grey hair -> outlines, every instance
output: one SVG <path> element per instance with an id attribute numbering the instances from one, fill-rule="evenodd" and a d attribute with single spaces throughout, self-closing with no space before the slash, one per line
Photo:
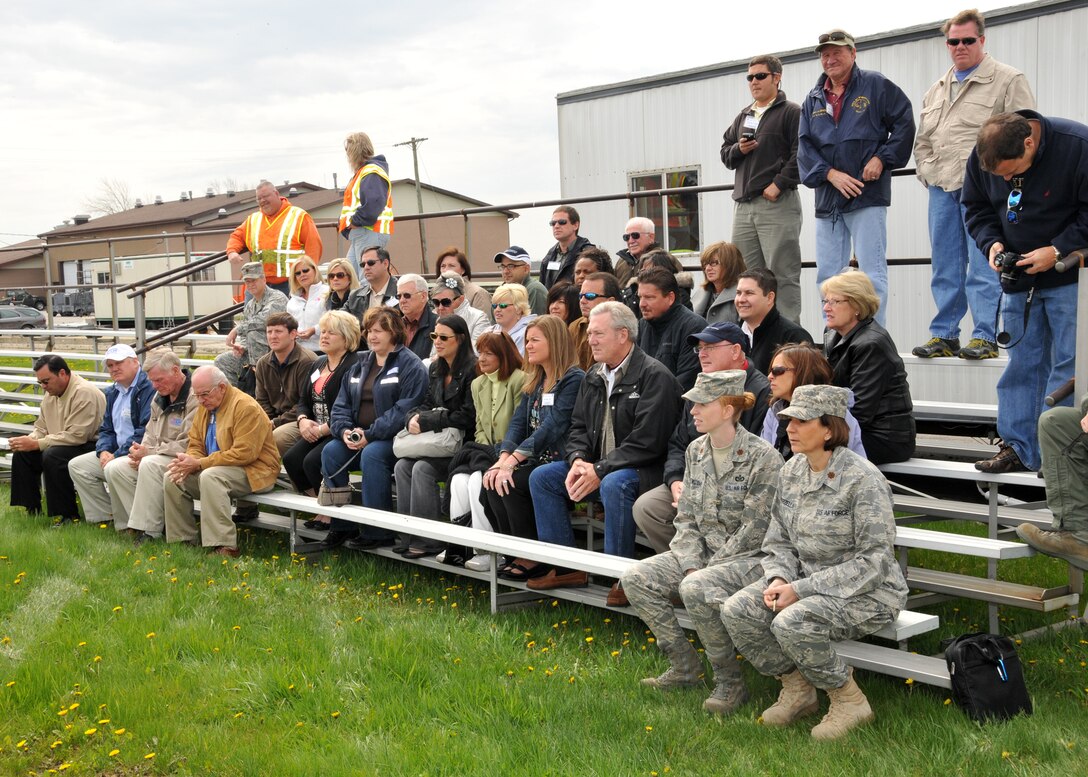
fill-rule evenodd
<path id="1" fill-rule="evenodd" d="M 630 342 L 636 342 L 638 334 L 638 321 L 632 311 L 622 303 L 614 301 L 607 301 L 593 308 L 590 313 L 590 319 L 606 314 L 610 315 L 611 327 L 615 330 L 625 329 L 628 333 Z"/>
<path id="2" fill-rule="evenodd" d="M 160 369 L 167 372 L 171 371 L 175 368 L 181 369 L 181 362 L 179 357 L 175 354 L 171 348 L 164 346 L 153 349 L 145 354 L 143 368 L 145 372 L 149 372 L 153 369 Z"/>
<path id="3" fill-rule="evenodd" d="M 409 283 L 414 284 L 416 292 L 427 292 L 429 289 L 429 285 L 426 279 L 422 275 L 411 273 L 407 273 L 399 277 L 398 282 L 398 289 L 402 284 Z"/>
<path id="4" fill-rule="evenodd" d="M 279 192 L 278 187 L 270 181 L 262 179 L 257 185 L 254 190 L 255 191 L 259 190 L 263 188 L 271 188 L 277 192 L 277 195 Z"/>
<path id="5" fill-rule="evenodd" d="M 643 232 L 656 235 L 656 227 L 651 219 L 644 217 L 634 217 L 627 222 L 627 226 L 633 226 Z"/>
<path id="6" fill-rule="evenodd" d="M 213 383 L 213 387 L 225 384 L 229 385 L 229 380 L 223 371 L 213 364 L 199 367 L 192 375 L 192 379 L 194 382 L 199 375 L 205 374 L 210 377 Z"/>
<path id="7" fill-rule="evenodd" d="M 461 275 L 455 272 L 447 271 L 440 274 L 430 292 L 432 298 L 438 293 L 445 290 L 450 290 L 454 292 L 455 298 L 459 296 L 464 296 L 464 281 Z"/>

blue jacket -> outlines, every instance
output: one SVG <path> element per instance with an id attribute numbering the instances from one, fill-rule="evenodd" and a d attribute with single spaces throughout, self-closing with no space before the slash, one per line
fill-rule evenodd
<path id="1" fill-rule="evenodd" d="M 1021 175 L 1009 181 L 981 169 L 976 149 L 968 159 L 961 201 L 966 209 L 965 222 L 969 233 L 985 257 L 995 242 L 1002 242 L 1006 250 L 1021 254 L 1052 245 L 1065 255 L 1088 246 L 1088 125 L 1064 119 L 1044 117 L 1031 109 L 1016 112 L 1041 124 L 1040 141 L 1030 167 Z M 1045 289 L 1078 282 L 1079 271 L 1073 269 L 1061 274 L 1052 268 L 1035 276 L 1035 288 Z M 1018 222 L 1014 224 L 1007 221 L 1007 201 L 1016 181 L 1020 184 L 1022 208 Z"/>
<path id="2" fill-rule="evenodd" d="M 561 460 L 564 455 L 564 443 L 568 433 L 574 406 L 585 375 L 584 371 L 577 367 L 571 367 L 559 380 L 551 393 L 554 398 L 552 405 L 544 405 L 542 400 L 543 392 L 539 385 L 532 395 L 524 395 L 514 413 L 505 437 L 500 446 L 500 450 L 512 453 L 516 451 L 531 459 Z M 539 420 L 535 428 L 531 425 L 530 412 L 536 406 Z"/>
<path id="3" fill-rule="evenodd" d="M 911 103 L 902 90 L 879 72 L 862 70 L 855 65 L 843 97 L 839 123 L 833 121 L 823 89 L 827 77 L 821 73 L 813 90 L 806 96 L 801 112 L 798 149 L 798 162 L 801 181 L 815 191 L 817 218 L 826 218 L 872 206 L 890 205 L 891 171 L 906 165 L 912 153 L 915 129 Z M 865 183 L 862 193 L 857 198 L 847 199 L 827 179 L 827 172 L 833 168 L 861 180 L 863 168 L 873 156 L 879 157 L 885 167 L 878 181 Z"/>
<path id="4" fill-rule="evenodd" d="M 151 402 L 157 393 L 152 386 L 146 372 L 140 369 L 135 379 L 129 395 L 131 417 L 133 425 L 133 433 L 131 437 L 119 441 L 114 429 L 112 410 L 119 393 L 115 383 L 106 390 L 106 407 L 96 446 L 96 455 L 106 451 L 110 452 L 115 456 L 127 455 L 129 449 L 134 442 L 141 442 L 151 413 Z"/>
<path id="5" fill-rule="evenodd" d="M 421 361 L 415 354 L 403 346 L 399 346 L 387 356 L 385 364 L 374 380 L 373 393 L 376 419 L 370 427 L 364 430 L 368 441 L 391 440 L 404 426 L 408 410 L 420 404 L 428 388 L 428 374 Z M 361 353 L 357 363 L 345 377 L 331 412 L 330 423 L 332 435 L 337 439 L 341 439 L 345 431 L 355 428 L 361 397 L 361 389 L 376 360 L 372 351 Z"/>

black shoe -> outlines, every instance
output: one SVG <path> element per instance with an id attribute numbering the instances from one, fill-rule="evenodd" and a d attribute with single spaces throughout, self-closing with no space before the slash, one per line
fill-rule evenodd
<path id="1" fill-rule="evenodd" d="M 326 521 L 320 521 L 316 519 L 305 520 L 303 524 L 305 528 L 313 530 L 328 530 L 330 526 L 330 522 Z"/>
<path id="2" fill-rule="evenodd" d="M 339 547 L 348 541 L 356 538 L 358 534 L 358 530 L 352 529 L 350 530 L 330 530 L 325 537 L 318 543 L 322 549 L 329 549 Z"/>
<path id="3" fill-rule="evenodd" d="M 1027 471 L 1027 469 L 1011 446 L 1002 443 L 997 454 L 989 459 L 974 462 L 975 468 L 980 471 L 992 474 L 1001 474 L 1010 472 Z"/>
<path id="4" fill-rule="evenodd" d="M 998 357 L 998 351 L 996 343 L 980 338 L 974 338 L 963 348 L 959 352 L 959 358 L 967 360 L 980 360 Z"/>
<path id="5" fill-rule="evenodd" d="M 133 539 L 134 545 L 138 547 L 149 542 L 155 541 L 156 538 L 144 532 L 139 532 Z"/>
<path id="6" fill-rule="evenodd" d="M 923 358 L 948 357 L 956 356 L 960 350 L 960 343 L 958 338 L 952 339 L 948 339 L 937 337 L 931 337 L 926 343 L 913 349 L 912 355 Z"/>
<path id="7" fill-rule="evenodd" d="M 438 548 L 419 548 L 411 547 L 402 554 L 403 558 L 411 560 L 436 555 L 442 550 Z"/>
<path id="8" fill-rule="evenodd" d="M 61 516 L 56 522 L 52 524 L 51 528 L 58 529 L 69 524 L 77 523 L 80 520 L 78 516 Z"/>
<path id="9" fill-rule="evenodd" d="M 344 546 L 348 549 L 358 551 L 365 551 L 375 549 L 379 547 L 388 546 L 393 543 L 393 539 L 381 538 L 373 538 L 361 536 L 357 537 L 346 542 Z"/>
<path id="10" fill-rule="evenodd" d="M 232 521 L 235 523 L 243 523 L 258 519 L 259 517 L 259 509 L 255 508 L 238 509 L 232 516 Z"/>

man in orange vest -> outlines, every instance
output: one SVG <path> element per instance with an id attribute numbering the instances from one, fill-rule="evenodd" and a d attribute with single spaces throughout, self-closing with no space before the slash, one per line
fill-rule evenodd
<path id="1" fill-rule="evenodd" d="M 319 266 L 322 253 L 322 242 L 312 218 L 305 210 L 289 203 L 269 181 L 260 181 L 255 191 L 259 210 L 251 214 L 234 230 L 228 241 L 226 251 L 233 268 L 239 270 L 245 260 L 240 254 L 248 250 L 251 260 L 263 263 L 266 282 L 271 287 L 289 295 L 288 278 L 291 266 L 300 256 L 307 255 Z"/>

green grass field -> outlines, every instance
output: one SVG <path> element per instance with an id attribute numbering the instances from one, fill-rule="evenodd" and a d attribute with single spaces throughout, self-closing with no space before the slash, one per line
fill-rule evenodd
<path id="1" fill-rule="evenodd" d="M 289 557 L 285 536 L 246 531 L 241 559 L 214 560 L 195 548 L 150 544 L 137 549 L 109 528 L 81 524 L 57 530 L 17 509 L 4 509 L 0 549 L 0 774 L 189 775 L 796 775 L 851 774 L 896 775 L 1082 774 L 1088 749 L 1088 630 L 1072 627 L 1022 644 L 1036 715 L 982 728 L 969 721 L 941 690 L 861 672 L 858 677 L 878 716 L 874 724 L 836 743 L 816 744 L 803 723 L 785 730 L 764 729 L 756 720 L 778 691 L 776 682 L 748 672 L 753 699 L 735 718 L 716 720 L 701 711 L 704 689 L 663 694 L 638 687 L 638 679 L 662 671 L 666 664 L 638 619 L 549 600 L 492 617 L 485 587 L 463 579 L 351 552 L 314 561 Z M 943 630 L 918 641 L 917 648 L 934 653 L 940 637 L 965 632 L 984 620 L 984 608 L 974 603 L 942 605 Z M 1022 570 L 1047 579 L 1065 576 L 1057 562 L 1037 558 Z M 1050 619 L 1007 614 L 1009 631 L 1019 631 Z"/>

